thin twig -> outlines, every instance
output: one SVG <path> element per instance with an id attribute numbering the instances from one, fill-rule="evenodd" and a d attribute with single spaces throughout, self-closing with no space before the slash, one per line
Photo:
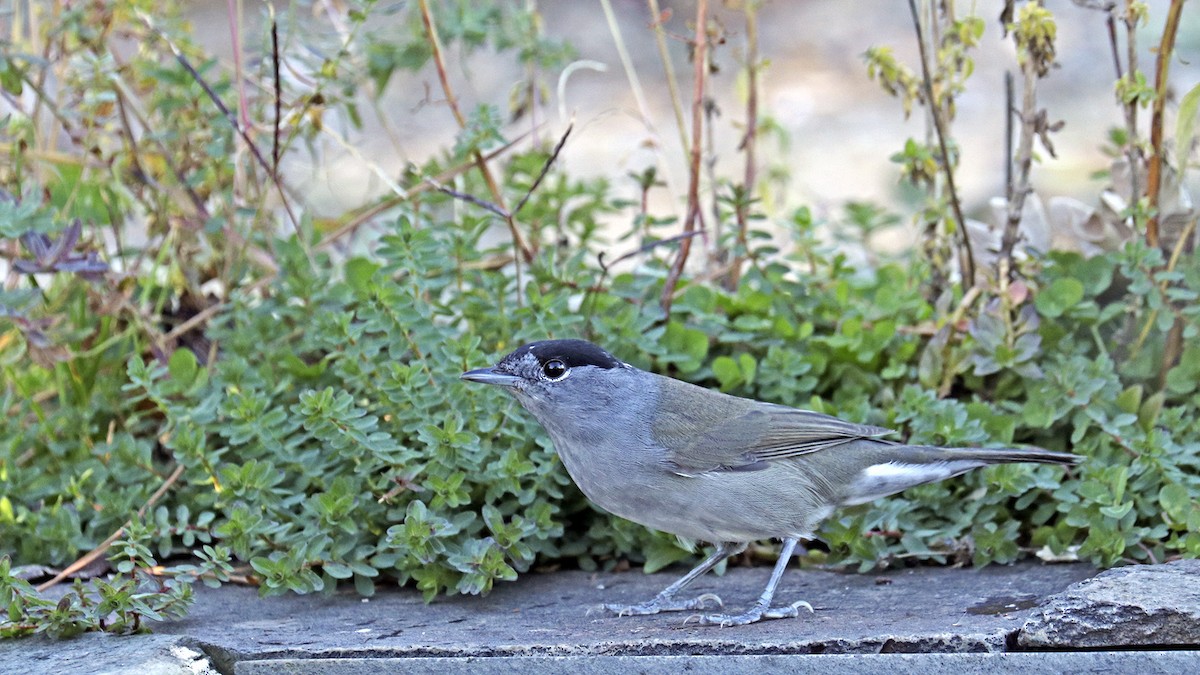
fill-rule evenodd
<path id="1" fill-rule="evenodd" d="M 501 207 L 485 200 L 479 198 L 467 193 L 460 192 L 439 183 L 434 178 L 427 178 L 426 181 L 442 192 L 452 197 L 477 206 L 504 219 L 509 218 L 510 214 Z"/>
<path id="2" fill-rule="evenodd" d="M 953 168 L 950 159 L 942 123 L 940 106 L 934 96 L 932 81 L 924 35 L 915 0 L 908 0 L 910 10 L 917 36 L 923 84 L 935 133 L 937 139 L 952 210 L 956 221 L 962 249 L 960 253 L 964 271 L 964 284 L 972 286 L 975 282 L 975 263 L 967 231 L 965 219 L 955 185 Z"/>
<path id="3" fill-rule="evenodd" d="M 518 214 L 531 196 L 541 183 L 558 157 L 573 129 L 573 124 L 570 124 L 562 136 L 545 162 L 539 174 L 526 193 L 518 203 L 513 212 L 514 215 Z"/>
<path id="4" fill-rule="evenodd" d="M 1036 91 L 1037 75 L 1035 60 L 1030 55 L 1021 66 L 1023 85 L 1022 106 L 1019 115 L 1021 123 L 1015 160 L 1016 169 L 1013 181 L 1007 189 L 1008 195 L 1006 221 L 1001 240 L 999 258 L 1006 262 L 1008 275 L 1014 274 L 1016 267 L 1013 263 L 1014 250 L 1020 235 L 1020 226 L 1027 197 L 1031 190 L 1029 179 L 1032 165 L 1034 140 L 1038 114 L 1036 108 Z M 1015 111 L 1010 111 L 1009 116 L 1013 115 Z"/>
<path id="5" fill-rule="evenodd" d="M 690 153 L 686 124 L 684 117 L 682 100 L 679 92 L 674 69 L 665 38 L 665 30 L 662 23 L 663 19 L 663 14 L 659 7 L 658 0 L 647 0 L 652 18 L 652 25 L 660 58 L 663 64 L 669 94 L 680 140 L 685 156 Z"/>
<path id="6" fill-rule="evenodd" d="M 1140 146 L 1137 141 L 1138 136 L 1137 119 L 1138 101 L 1124 102 L 1127 138 L 1126 142 L 1130 181 L 1130 207 L 1136 206 L 1141 196 L 1140 183 L 1138 174 L 1142 167 L 1143 157 Z M 1131 82 L 1135 79 L 1138 72 L 1136 28 L 1136 16 L 1132 6 L 1135 0 L 1127 0 L 1124 19 L 1126 38 L 1126 58 L 1127 72 Z M 1156 241 L 1153 245 L 1158 246 Z"/>
<path id="7" fill-rule="evenodd" d="M 476 166 L 473 161 L 450 168 L 438 175 L 434 181 L 425 180 L 406 190 L 390 195 L 361 211 L 349 214 L 345 222 L 327 235 L 314 247 L 317 252 L 327 249 L 343 237 L 359 228 L 377 215 L 397 206 L 415 196 L 430 189 L 437 189 L 435 184 L 449 181 Z M 511 149 L 530 135 L 526 132 L 503 146 L 492 151 L 484 156 L 485 161 L 490 161 Z"/>
<path id="8" fill-rule="evenodd" d="M 311 266 L 316 268 L 316 262 L 301 229 L 301 225 L 290 204 L 286 190 L 281 181 L 249 135 L 247 128 L 241 125 L 236 117 L 228 108 L 208 83 L 192 65 L 176 44 L 168 36 L 157 29 L 149 16 L 139 11 L 141 20 L 166 43 L 178 62 L 197 83 L 243 141 L 259 165 L 270 177 L 278 193 L 282 205 L 297 235 L 297 240 L 300 244 Z"/>
<path id="9" fill-rule="evenodd" d="M 746 122 L 745 132 L 741 145 L 745 158 L 743 181 L 744 195 L 737 201 L 735 214 L 738 230 L 737 234 L 738 254 L 734 257 L 728 279 L 730 289 L 734 289 L 738 286 L 743 258 L 749 252 L 748 235 L 750 208 L 757 180 L 756 175 L 756 146 L 758 127 L 758 78 L 759 70 L 757 13 L 759 8 L 757 2 L 747 2 L 743 8 L 746 24 L 746 62 L 747 84 Z"/>
<path id="10" fill-rule="evenodd" d="M 54 577 L 38 586 L 37 591 L 42 592 L 56 585 L 81 569 L 86 567 L 99 557 L 116 541 L 125 534 L 125 530 L 133 523 L 131 518 L 99 545 L 64 569 Z M 178 464 L 173 471 L 137 512 L 137 517 L 141 518 L 180 478 L 186 467 L 182 464 Z"/>
<path id="11" fill-rule="evenodd" d="M 638 255 L 646 253 L 660 246 L 682 241 L 688 238 L 700 235 L 699 231 L 683 233 L 659 240 L 653 241 L 626 253 L 607 263 L 604 260 L 604 251 L 600 252 L 597 257 L 597 262 L 603 272 L 606 273 L 614 266 L 626 260 Z"/>
<path id="12" fill-rule="evenodd" d="M 1185 227 L 1177 241 L 1164 271 L 1169 273 L 1174 270 L 1186 246 L 1187 242 L 1197 227 L 1197 218 L 1193 216 Z M 1131 350 L 1129 360 L 1135 360 L 1153 328 L 1157 323 L 1160 308 L 1154 308 L 1150 313 Z M 1165 293 L 1170 281 L 1162 281 L 1159 285 L 1160 293 Z"/>
<path id="13" fill-rule="evenodd" d="M 946 327 L 948 331 L 947 340 L 942 352 L 943 368 L 943 378 L 938 388 L 938 398 L 944 398 L 949 394 L 952 387 L 955 373 L 949 362 L 950 352 L 950 341 L 952 334 L 958 331 L 957 327 L 973 304 L 981 296 L 981 287 L 973 284 L 965 293 L 958 306 L 947 322 Z"/>
<path id="14" fill-rule="evenodd" d="M 238 96 L 238 126 L 249 129 L 250 123 L 248 113 L 248 105 L 245 87 L 246 83 L 243 74 L 243 52 L 239 27 L 242 19 L 242 0 L 227 0 L 227 9 L 232 47 L 232 54 L 234 65 L 236 88 Z"/>
<path id="15" fill-rule="evenodd" d="M 1118 37 L 1115 20 L 1110 7 L 1106 19 L 1106 26 L 1109 39 L 1110 51 L 1113 61 L 1116 79 L 1119 80 L 1123 78 L 1123 70 L 1119 50 Z"/>
<path id="16" fill-rule="evenodd" d="M 610 0 L 599 0 L 608 27 L 631 89 L 639 115 L 644 124 L 651 125 L 652 119 L 638 75 L 621 34 L 619 26 L 612 8 Z"/>
<path id="17" fill-rule="evenodd" d="M 197 225 L 189 225 L 196 230 L 212 217 L 203 200 L 187 180 L 178 164 L 173 158 L 173 154 L 159 134 L 150 133 L 146 136 L 158 147 L 161 159 L 166 165 L 179 186 L 185 193 L 195 209 L 200 221 Z M 120 75 L 122 68 L 118 67 L 110 78 L 119 102 L 132 112 L 143 129 L 152 129 L 149 118 L 138 104 L 138 99 L 131 88 Z M 119 66 L 123 65 L 111 49 L 110 54 Z"/>
<path id="18" fill-rule="evenodd" d="M 1167 94 L 1167 78 L 1184 0 L 1172 0 L 1156 55 L 1155 84 L 1155 97 L 1153 101 L 1150 126 L 1150 142 L 1151 148 L 1147 176 L 1147 195 L 1149 202 L 1149 218 L 1146 225 L 1146 241 L 1149 246 L 1158 248 L 1160 240 L 1158 209 L 1163 160 L 1163 117 Z"/>
<path id="19" fill-rule="evenodd" d="M 271 31 L 270 30 L 271 42 L 274 96 L 273 94 L 274 112 L 273 125 L 272 162 L 273 174 L 278 175 L 281 152 L 280 136 L 281 132 L 282 100 L 282 87 L 280 73 L 280 54 L 278 32 L 278 23 L 274 13 L 273 5 L 267 4 L 270 11 Z"/>
<path id="20" fill-rule="evenodd" d="M 612 9 L 610 0 L 600 0 L 608 28 L 634 98 L 638 113 L 638 118 L 654 141 L 652 145 L 655 159 L 659 163 L 664 179 L 669 185 L 672 183 L 670 165 L 663 155 L 660 135 L 654 124 L 654 117 L 650 112 L 642 86 L 632 59 L 629 53 L 618 22 Z M 675 84 L 668 61 L 668 87 L 673 88 Z M 686 152 L 687 146 L 685 142 L 684 147 Z"/>
<path id="21" fill-rule="evenodd" d="M 456 95 L 450 84 L 446 69 L 441 45 L 436 26 L 429 8 L 428 0 L 419 0 L 419 6 L 435 66 L 446 101 L 460 128 L 466 128 L 468 122 L 459 107 Z M 472 151 L 472 156 L 493 198 L 493 202 L 505 213 L 512 213 L 506 206 L 503 196 L 496 181 L 481 152 L 477 149 Z M 504 218 L 513 239 L 513 244 L 526 263 L 531 262 L 534 258 L 534 251 L 517 225 L 511 214 Z M 520 271 L 519 265 L 516 271 L 519 277 Z"/>
<path id="22" fill-rule="evenodd" d="M 1014 134 L 1014 128 L 1013 119 L 1015 114 L 1013 77 L 1011 71 L 1005 70 L 1005 149 L 1004 162 L 1006 201 L 1010 203 L 1012 199 L 1013 177 L 1013 164 L 1014 150 L 1013 146 Z"/>
<path id="23" fill-rule="evenodd" d="M 218 302 L 207 307 L 180 324 L 164 335 L 163 340 L 169 344 L 184 334 L 204 323 L 225 308 L 225 303 Z"/>
<path id="24" fill-rule="evenodd" d="M 692 111 L 692 132 L 687 201 L 687 213 L 684 223 L 684 233 L 691 233 L 697 229 L 697 222 L 702 220 L 699 195 L 700 165 L 704 108 L 704 89 L 708 66 L 707 11 L 707 0 L 698 0 L 696 14 L 695 32 L 693 49 L 694 73 Z M 686 263 L 692 240 L 690 236 L 682 240 L 681 246 L 667 277 L 660 300 L 664 315 L 669 315 L 674 293 Z"/>

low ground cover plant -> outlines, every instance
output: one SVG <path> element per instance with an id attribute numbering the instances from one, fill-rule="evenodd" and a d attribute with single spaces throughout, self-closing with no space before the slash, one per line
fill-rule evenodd
<path id="1" fill-rule="evenodd" d="M 695 104 L 678 103 L 690 174 L 683 219 L 654 213 L 642 201 L 622 199 L 610 180 L 573 177 L 554 163 L 570 127 L 530 142 L 509 123 L 546 104 L 547 83 L 573 63 L 572 48 L 549 37 L 534 5 L 418 2 L 404 8 L 392 31 L 371 28 L 394 8 L 366 0 L 328 17 L 337 38 L 306 33 L 294 14 L 268 15 L 232 71 L 198 49 L 172 2 L 63 3 L 20 21 L 0 60 L 5 160 L 0 166 L 0 242 L 7 270 L 0 311 L 0 636 L 133 630 L 186 611 L 194 584 L 253 583 L 265 594 L 328 591 L 345 582 L 368 596 L 380 585 L 411 584 L 431 599 L 442 593 L 477 594 L 539 567 L 611 568 L 632 561 L 652 571 L 694 555 L 682 542 L 598 512 L 574 489 L 537 424 L 506 397 L 458 383 L 458 375 L 524 342 L 547 337 L 586 336 L 634 365 L 725 391 L 893 428 L 907 441 L 946 445 L 1033 444 L 1086 457 L 1078 469 L 1002 465 L 841 513 L 828 522 L 806 561 L 861 570 L 920 562 L 989 564 L 1030 556 L 1110 565 L 1200 556 L 1200 345 L 1200 264 L 1193 249 L 1196 217 L 1181 185 L 1191 163 L 1198 90 L 1178 92 L 1169 108 L 1166 79 L 1182 2 L 1169 3 L 1153 73 L 1126 61 L 1115 92 L 1131 124 L 1112 133 L 1111 209 L 1080 216 L 1106 236 L 1086 252 L 1038 249 L 1039 228 L 1066 227 L 1026 217 L 1035 155 L 1052 153 L 1053 120 L 1037 105 L 1037 82 L 1054 63 L 1055 16 L 1037 2 L 1023 3 L 999 21 L 959 16 L 939 2 L 914 5 L 921 63 L 906 65 L 882 46 L 866 52 L 866 70 L 908 108 L 930 116 L 930 136 L 903 143 L 893 159 L 921 199 L 912 217 L 922 233 L 917 251 L 855 266 L 831 231 L 857 242 L 904 217 L 891 208 L 857 202 L 827 218 L 800 204 L 767 210 L 757 144 L 773 130 L 754 93 L 766 62 L 753 45 L 759 3 L 720 10 L 741 22 L 747 88 L 740 179 L 706 174 L 707 131 L 721 128 L 704 106 L 704 90 L 726 35 L 717 10 L 700 1 L 687 19 L 658 13 L 641 40 L 688 30 Z M 391 181 L 388 192 L 333 218 L 323 218 L 289 185 L 288 158 L 319 157 L 333 116 L 357 126 L 396 75 L 423 68 L 461 129 L 453 144 Z M 969 223 L 955 192 L 954 104 L 970 80 L 972 54 L 983 30 L 1005 30 L 1016 46 L 1013 167 L 1002 223 Z M 490 50 L 527 68 L 509 103 L 461 104 L 445 73 L 451 51 Z M 1140 2 L 1093 15 L 1128 41 L 1151 19 Z M 628 178 L 643 196 L 664 188 L 650 169 Z M 35 589 L 61 570 L 75 582 L 52 596 Z"/>

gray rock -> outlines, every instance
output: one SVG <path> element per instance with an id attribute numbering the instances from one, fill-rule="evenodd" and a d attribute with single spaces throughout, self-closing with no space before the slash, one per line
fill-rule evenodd
<path id="1" fill-rule="evenodd" d="M 434 657 L 363 659 L 322 659 L 243 661 L 237 664 L 233 675 L 389 675 L 396 672 L 411 675 L 477 675 L 484 673 L 499 675 L 675 675 L 679 673 L 718 673 L 722 675 L 759 675 L 763 673 L 887 675 L 898 673 L 920 673 L 924 675 L 1008 674 L 1035 675 L 1061 675 L 1065 673 L 1134 673 L 1141 675 L 1173 675 L 1197 671 L 1200 661 L 1195 652 L 1163 651 L 1157 652 L 995 653 L 712 656 L 604 656 L 491 658 L 487 657 Z"/>
<path id="2" fill-rule="evenodd" d="M 156 634 L 121 637 L 91 634 L 68 640 L 25 639 L 0 641 L 0 673 L 131 673 L 138 675 L 289 672 L 306 673 L 427 672 L 442 675 L 464 672 L 612 673 L 701 671 L 754 672 L 784 669 L 802 672 L 916 670 L 931 672 L 1000 672 L 1005 666 L 1046 673 L 1079 672 L 1055 662 L 1039 671 L 1034 664 L 1051 661 L 1006 661 L 1028 609 L 1095 572 L 1090 566 L 1024 564 L 974 569 L 926 567 L 864 575 L 791 568 L 784 577 L 777 593 L 778 602 L 810 601 L 816 612 L 796 618 L 728 628 L 698 626 L 679 613 L 642 617 L 616 617 L 600 609 L 600 604 L 644 601 L 672 581 L 679 570 L 657 574 L 565 572 L 523 575 L 516 583 L 498 585 L 487 597 L 449 596 L 427 604 L 415 589 L 380 588 L 375 598 L 361 598 L 346 588 L 327 594 L 259 599 L 255 589 L 235 586 L 196 589 L 196 602 L 186 619 L 151 625 Z M 719 593 L 731 611 L 746 607 L 758 597 L 770 569 L 732 568 L 723 578 L 710 575 L 697 581 L 693 593 Z M 1183 672 L 1155 666 L 1167 661 L 1116 659 L 1138 673 Z M 823 658 L 832 655 L 881 655 L 891 660 Z M 911 655 L 925 653 L 963 658 L 912 660 Z"/>
<path id="3" fill-rule="evenodd" d="M 1052 596 L 1029 617 L 1018 635 L 1018 645 L 1028 648 L 1106 648 L 1119 647 L 1200 646 L 1200 560 L 1192 559 L 1157 565 L 1134 566 L 1106 571 L 1093 578 L 1075 584 L 1063 592 Z"/>
<path id="4" fill-rule="evenodd" d="M 675 613 L 644 617 L 617 617 L 600 609 L 602 603 L 628 603 L 648 599 L 673 580 L 678 570 L 660 574 L 563 572 L 524 575 L 514 583 L 498 585 L 487 597 L 448 596 L 426 605 L 413 589 L 382 589 L 370 600 L 344 590 L 331 595 L 287 596 L 259 600 L 254 589 L 229 586 L 218 589 L 197 588 L 197 603 L 185 619 L 154 626 L 156 633 L 185 636 L 202 646 L 224 673 L 242 661 L 269 659 L 426 657 L 637 656 L 956 652 L 1005 652 L 1030 607 L 1037 606 L 1043 598 L 1095 573 L 1091 566 L 1023 564 L 976 569 L 918 568 L 865 575 L 794 569 L 785 574 L 776 597 L 778 602 L 809 601 L 816 611 L 793 619 L 726 628 L 685 624 L 686 614 Z M 769 573 L 769 568 L 732 568 L 724 577 L 706 576 L 696 582 L 693 593 L 717 592 L 734 611 L 755 601 Z"/>
<path id="5" fill-rule="evenodd" d="M 67 673 L 86 673 L 98 675 L 135 674 L 140 675 L 217 675 L 217 671 L 203 652 L 184 638 L 167 635 L 145 635 L 123 636 L 95 633 L 89 633 L 71 639 L 57 640 L 40 637 L 0 640 L 0 673 L 30 675 L 61 675 Z"/>

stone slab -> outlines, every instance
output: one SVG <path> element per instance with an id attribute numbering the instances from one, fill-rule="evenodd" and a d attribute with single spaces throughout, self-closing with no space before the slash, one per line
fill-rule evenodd
<path id="1" fill-rule="evenodd" d="M 171 635 L 148 635 L 120 636 L 98 633 L 88 633 L 77 637 L 61 640 L 37 637 L 0 641 L 0 673 L 7 675 L 65 675 L 78 673 L 92 675 L 217 675 L 219 671 L 214 668 L 207 656 L 187 639 Z"/>
<path id="2" fill-rule="evenodd" d="M 895 654 L 708 656 L 604 656 L 491 658 L 487 657 L 423 657 L 372 659 L 316 659 L 248 661 L 237 664 L 234 675 L 380 675 L 398 673 L 409 675 L 612 675 L 675 675 L 679 673 L 720 673 L 724 675 L 760 675 L 764 673 L 888 675 L 899 673 L 920 673 L 924 675 L 947 675 L 984 674 L 1061 675 L 1065 673 L 1137 673 L 1141 675 L 1175 675 L 1200 671 L 1200 655 L 1194 652 L 1164 651 L 1148 652 Z"/>
<path id="3" fill-rule="evenodd" d="M 1122 647 L 1200 647 L 1200 560 L 1190 559 L 1158 565 L 1142 565 L 1108 570 L 1050 597 L 1025 623 L 1019 635 L 1019 645 L 1025 648 L 1083 649 Z"/>
<path id="4" fill-rule="evenodd" d="M 974 569 L 921 568 L 866 575 L 792 569 L 784 576 L 776 597 L 781 603 L 805 599 L 816 609 L 813 615 L 737 627 L 714 627 L 683 623 L 686 616 L 678 613 L 641 617 L 616 617 L 599 608 L 606 602 L 630 603 L 648 599 L 675 578 L 673 574 L 563 572 L 525 575 L 515 583 L 499 585 L 488 597 L 443 596 L 428 605 L 411 589 L 389 589 L 368 600 L 344 590 L 334 594 L 258 599 L 252 588 L 197 589 L 198 602 L 186 619 L 155 626 L 157 634 L 185 636 L 204 648 L 224 673 L 239 661 L 268 659 L 421 657 L 754 655 L 775 654 L 915 652 L 998 652 L 1006 650 L 1030 610 L 1046 597 L 1096 573 L 1090 566 L 1025 564 Z M 757 597 L 770 571 L 765 568 L 734 568 L 722 577 L 706 576 L 694 584 L 694 593 L 717 592 L 732 611 L 748 605 Z"/>
<path id="5" fill-rule="evenodd" d="M 105 672 L 144 675 L 217 672 L 227 674 L 270 665 L 286 670 L 333 667 L 368 673 L 376 661 L 409 671 L 418 660 L 440 670 L 468 663 L 502 672 L 525 664 L 559 673 L 559 666 L 581 673 L 598 664 L 638 671 L 676 666 L 688 658 L 689 668 L 728 660 L 730 667 L 769 667 L 760 657 L 845 654 L 986 653 L 997 655 L 1012 648 L 1031 607 L 1096 573 L 1091 566 L 1026 564 L 975 569 L 919 568 L 864 575 L 793 569 L 784 576 L 776 596 L 779 602 L 809 601 L 816 611 L 810 615 L 737 627 L 700 626 L 678 613 L 644 617 L 617 617 L 600 609 L 603 602 L 630 603 L 648 599 L 672 581 L 680 570 L 660 574 L 563 572 L 523 575 L 517 582 L 499 585 L 488 597 L 444 596 L 427 605 L 414 589 L 381 589 L 374 598 L 364 599 L 347 589 L 330 594 L 259 599 L 255 589 L 235 586 L 196 589 L 197 602 L 185 619 L 152 625 L 155 634 L 123 637 L 91 634 L 64 641 L 33 639 L 0 641 L 0 673 L 42 673 Z M 735 612 L 755 601 L 771 570 L 761 567 L 731 569 L 724 577 L 705 576 L 694 585 L 693 593 L 717 592 Z"/>

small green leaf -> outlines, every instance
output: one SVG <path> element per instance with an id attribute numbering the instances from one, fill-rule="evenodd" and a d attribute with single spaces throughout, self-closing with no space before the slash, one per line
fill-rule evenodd
<path id="1" fill-rule="evenodd" d="M 1195 133 L 1196 122 L 1200 111 L 1200 84 L 1195 84 L 1180 100 L 1177 116 L 1175 139 L 1175 152 L 1174 157 L 1188 157 L 1192 151 L 1192 143 Z"/>
<path id="2" fill-rule="evenodd" d="M 747 385 L 753 385 L 757 371 L 757 362 L 753 356 L 747 353 L 742 353 L 738 359 L 738 363 L 743 379 Z"/>
<path id="3" fill-rule="evenodd" d="M 1035 305 L 1041 314 L 1049 318 L 1057 318 L 1081 301 L 1084 295 L 1084 286 L 1079 280 L 1072 278 L 1061 278 L 1055 280 L 1050 286 L 1039 293 L 1035 299 Z"/>
<path id="4" fill-rule="evenodd" d="M 198 362 L 196 356 L 189 348 L 179 348 L 174 351 L 168 361 L 168 371 L 173 381 L 177 382 L 181 388 L 188 388 L 195 380 L 198 369 Z"/>
<path id="5" fill-rule="evenodd" d="M 1147 398 L 1142 404 L 1138 412 L 1138 421 L 1143 430 L 1149 432 L 1157 422 L 1160 413 L 1165 402 L 1166 396 L 1165 392 L 1159 391 Z"/>
<path id="6" fill-rule="evenodd" d="M 644 573 L 650 574 L 658 571 L 670 565 L 690 557 L 689 552 L 680 548 L 670 541 L 664 538 L 656 538 L 646 547 L 645 554 Z"/>
<path id="7" fill-rule="evenodd" d="M 370 282 L 377 271 L 381 269 L 381 265 L 361 257 L 350 258 L 346 263 L 344 273 L 347 284 L 357 293 L 364 294 L 368 291 Z"/>
<path id="8" fill-rule="evenodd" d="M 332 561 L 326 561 L 322 566 L 323 571 L 336 579 L 345 579 L 350 578 L 353 574 L 353 570 L 347 565 L 343 563 Z"/>
<path id="9" fill-rule="evenodd" d="M 1133 414 L 1137 413 L 1141 405 L 1143 396 L 1143 387 L 1140 385 L 1133 385 L 1124 390 L 1117 398 L 1115 402 L 1118 408 L 1124 412 Z"/>
<path id="10" fill-rule="evenodd" d="M 742 378 L 737 363 L 731 358 L 727 356 L 720 356 L 714 360 L 712 366 L 713 372 L 723 390 L 727 390 L 732 388 L 741 383 Z"/>
<path id="11" fill-rule="evenodd" d="M 1172 521 L 1183 524 L 1193 503 L 1186 487 L 1177 483 L 1171 483 L 1162 486 L 1159 491 L 1158 499 L 1161 506 Z"/>
<path id="12" fill-rule="evenodd" d="M 1099 509 L 1100 513 L 1115 519 L 1119 520 L 1125 516 L 1132 509 L 1134 504 L 1133 501 L 1126 501 L 1119 505 L 1113 506 L 1104 506 Z"/>

